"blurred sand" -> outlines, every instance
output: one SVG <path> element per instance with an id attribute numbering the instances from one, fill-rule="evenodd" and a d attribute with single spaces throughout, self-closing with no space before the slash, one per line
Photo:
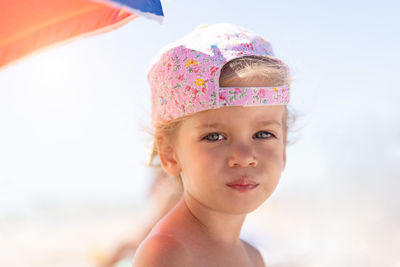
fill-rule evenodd
<path id="1" fill-rule="evenodd" d="M 101 215 L 92 215 L 89 209 L 88 214 L 84 215 L 63 217 L 39 217 L 20 220 L 0 220 L 0 227 L 1 236 L 0 241 L 0 251 L 2 251 L 0 258 L 0 266 L 9 267 L 30 266 L 34 267 L 61 266 L 59 267 L 69 266 L 80 267 L 95 266 L 94 263 L 103 258 L 113 247 L 120 239 L 124 238 L 134 230 L 135 219 L 135 212 L 130 212 L 127 210 L 115 212 L 115 211 L 102 212 Z"/>
<path id="2" fill-rule="evenodd" d="M 303 196 L 278 196 L 271 199 L 248 217 L 242 231 L 243 238 L 251 242 L 260 249 L 269 267 L 295 267 L 299 266 L 316 267 L 342 266 L 365 267 L 373 266 L 400 267 L 399 249 L 400 245 L 400 217 L 398 211 L 392 209 L 393 207 L 377 200 L 364 198 L 347 200 L 343 199 L 314 198 L 308 194 Z M 38 215 L 23 219 L 0 219 L 0 266 L 11 267 L 49 267 L 59 266 L 90 267 L 100 260 L 121 240 L 126 238 L 135 231 L 143 211 L 139 212 L 129 208 L 102 210 L 98 212 L 82 209 L 78 212 L 64 215 L 61 209 L 54 214 Z M 118 266 L 130 266 L 129 260 Z"/>

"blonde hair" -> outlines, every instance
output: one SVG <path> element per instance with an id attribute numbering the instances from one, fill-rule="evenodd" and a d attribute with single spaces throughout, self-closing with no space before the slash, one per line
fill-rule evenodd
<path id="1" fill-rule="evenodd" d="M 246 82 L 261 77 L 267 78 L 271 84 L 270 86 L 278 86 L 286 84 L 290 85 L 292 81 L 289 68 L 283 61 L 265 56 L 245 56 L 234 59 L 228 62 L 222 67 L 220 77 L 220 86 L 224 86 L 227 84 L 233 83 L 239 79 Z M 191 114 L 168 122 L 162 121 L 157 121 L 153 136 L 154 141 L 152 151 L 148 162 L 148 166 L 153 167 L 160 168 L 162 165 L 155 165 L 153 161 L 159 154 L 159 149 L 157 146 L 157 140 L 160 138 L 166 138 L 169 142 L 173 142 L 173 138 L 182 123 L 194 114 Z M 295 120 L 295 116 L 286 105 L 283 123 L 284 127 L 285 145 L 287 142 L 287 136 L 288 128 L 291 127 Z M 177 181 L 182 185 L 178 175 Z"/>
<path id="2" fill-rule="evenodd" d="M 234 59 L 228 62 L 222 67 L 220 77 L 220 85 L 223 86 L 226 84 L 231 83 L 239 79 L 240 79 L 246 82 L 251 81 L 255 79 L 260 77 L 267 78 L 272 82 L 271 86 L 278 86 L 287 84 L 290 85 L 291 81 L 290 69 L 286 64 L 278 59 L 273 58 L 266 56 L 254 56 L 250 55 Z"/>

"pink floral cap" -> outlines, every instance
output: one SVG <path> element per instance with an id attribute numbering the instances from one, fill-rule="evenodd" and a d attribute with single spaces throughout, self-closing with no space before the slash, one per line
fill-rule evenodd
<path id="1" fill-rule="evenodd" d="M 197 112 L 229 106 L 283 105 L 289 103 L 289 84 L 277 87 L 219 87 L 219 81 L 220 71 L 225 63 L 235 58 L 252 55 L 275 58 L 270 43 L 260 36 L 241 27 L 231 24 L 222 24 L 204 25 L 198 26 L 195 30 L 179 40 L 163 48 L 148 72 L 148 80 L 151 86 L 152 106 L 152 119 L 154 126 L 159 120 L 168 121 Z"/>

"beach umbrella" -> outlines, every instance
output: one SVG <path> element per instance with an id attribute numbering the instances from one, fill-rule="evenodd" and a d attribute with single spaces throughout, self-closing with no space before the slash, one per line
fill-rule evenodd
<path id="1" fill-rule="evenodd" d="M 99 34 L 115 29 L 140 16 L 155 20 L 161 23 L 163 18 L 163 13 L 160 0 L 42 0 L 0 0 L 0 69 L 36 52 L 87 36 Z"/>

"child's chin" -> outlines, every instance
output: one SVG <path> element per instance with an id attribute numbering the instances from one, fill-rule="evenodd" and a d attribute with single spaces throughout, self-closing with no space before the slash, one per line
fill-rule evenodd
<path id="1" fill-rule="evenodd" d="M 260 206 L 261 206 L 264 201 L 255 201 L 251 203 L 240 203 L 233 205 L 233 204 L 224 206 L 224 209 L 226 213 L 234 214 L 238 215 L 243 214 L 247 214 L 252 212 L 258 208 Z"/>

